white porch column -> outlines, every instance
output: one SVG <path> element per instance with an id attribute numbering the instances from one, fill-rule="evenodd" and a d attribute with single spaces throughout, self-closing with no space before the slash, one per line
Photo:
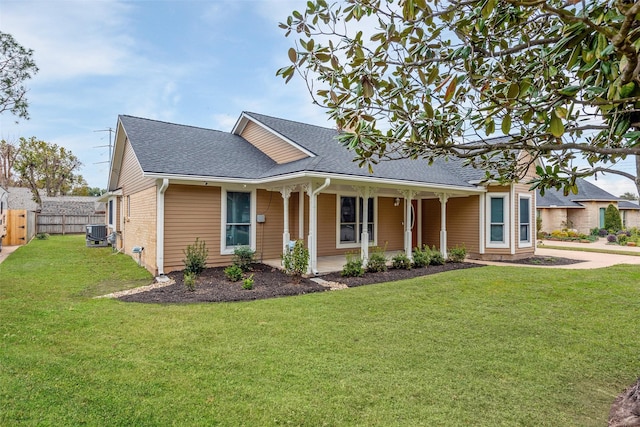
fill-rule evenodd
<path id="1" fill-rule="evenodd" d="M 305 190 L 300 188 L 298 201 L 299 203 L 299 211 L 298 209 L 299 216 L 298 214 L 299 219 L 298 224 L 299 224 L 298 231 L 298 237 L 299 239 L 303 239 L 304 235 L 304 202 Z"/>
<path id="2" fill-rule="evenodd" d="M 479 195 L 479 207 L 480 205 L 479 214 L 479 253 L 484 255 L 485 251 L 486 228 L 485 217 L 485 213 L 487 208 L 485 204 L 486 202 L 486 196 L 484 192 Z"/>
<path id="3" fill-rule="evenodd" d="M 368 200 L 371 196 L 373 192 L 370 187 L 361 187 L 357 188 L 359 195 L 363 200 L 363 209 L 362 214 L 363 218 L 362 223 L 362 232 L 360 237 L 361 251 L 361 258 L 363 262 L 363 266 L 367 267 L 366 266 L 368 261 L 369 245 L 368 222 L 369 211 L 368 208 Z"/>
<path id="4" fill-rule="evenodd" d="M 416 193 L 415 191 L 407 190 L 402 192 L 404 197 L 405 205 L 404 234 L 404 248 L 406 256 L 412 261 L 412 200 Z"/>
<path id="5" fill-rule="evenodd" d="M 290 240 L 289 221 L 289 200 L 293 187 L 283 187 L 280 191 L 283 198 L 284 221 L 283 228 L 283 254 L 287 252 L 288 248 L 288 244 Z"/>
<path id="6" fill-rule="evenodd" d="M 441 219 L 440 242 L 440 249 L 441 253 L 446 260 L 447 256 L 447 242 L 446 219 L 446 204 L 448 200 L 449 196 L 443 193 L 439 195 L 439 198 L 441 206 Z"/>
<path id="7" fill-rule="evenodd" d="M 330 178 L 326 178 L 324 183 L 313 191 L 313 184 L 309 183 L 306 187 L 309 198 L 309 230 L 308 239 L 309 261 L 308 274 L 317 274 L 317 243 L 316 239 L 317 233 L 317 195 L 323 190 L 330 185 Z"/>

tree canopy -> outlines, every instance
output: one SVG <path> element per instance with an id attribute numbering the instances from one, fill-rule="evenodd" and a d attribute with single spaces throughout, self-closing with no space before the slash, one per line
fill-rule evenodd
<path id="1" fill-rule="evenodd" d="M 13 166 L 18 175 L 22 184 L 31 189 L 34 201 L 41 205 L 40 189 L 44 191 L 47 196 L 55 196 L 67 194 L 75 184 L 86 187 L 86 183 L 81 175 L 77 175 L 76 171 L 83 165 L 72 152 L 62 147 L 32 137 L 28 139 L 20 137 L 19 151 Z"/>
<path id="2" fill-rule="evenodd" d="M 315 103 L 324 107 L 342 131 L 340 141 L 355 152 L 355 160 L 371 169 L 378 161 L 402 157 L 428 159 L 453 156 L 466 159 L 466 164 L 486 170 L 486 179 L 503 181 L 522 178 L 528 165 L 516 159 L 523 150 L 531 154 L 532 161 L 542 160 L 533 186 L 542 189 L 553 187 L 577 191 L 574 179 L 608 172 L 633 180 L 640 191 L 640 3 L 624 0 L 586 1 L 572 0 L 347 0 L 330 4 L 323 0 L 308 1 L 306 11 L 295 11 L 279 26 L 298 38 L 288 54 L 291 64 L 277 71 L 288 82 L 297 72 L 306 82 Z M 626 172 L 616 166 L 628 156 L 636 160 L 636 174 Z"/>
<path id="3" fill-rule="evenodd" d="M 23 84 L 25 80 L 29 79 L 39 71 L 33 59 L 33 50 L 24 48 L 9 34 L 0 31 L 0 113 L 7 111 L 21 118 L 28 119 L 28 102 L 26 96 L 27 90 Z"/>

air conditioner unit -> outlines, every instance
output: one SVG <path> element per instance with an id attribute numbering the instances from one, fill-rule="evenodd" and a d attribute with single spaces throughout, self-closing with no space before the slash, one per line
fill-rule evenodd
<path id="1" fill-rule="evenodd" d="M 107 233 L 107 225 L 86 225 L 86 247 L 104 247 L 108 246 Z"/>

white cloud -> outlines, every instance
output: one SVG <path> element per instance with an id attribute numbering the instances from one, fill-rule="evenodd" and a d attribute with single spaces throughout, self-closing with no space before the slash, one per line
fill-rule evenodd
<path id="1" fill-rule="evenodd" d="M 34 84 L 57 80 L 73 79 L 84 76 L 105 75 L 114 75 L 123 73 L 123 64 L 127 64 L 132 58 L 132 41 L 125 30 L 128 24 L 127 19 L 131 6 L 118 1 L 70 1 L 46 1 L 32 2 L 4 1 L 2 7 L 3 31 L 12 34 L 21 45 L 34 51 L 34 58 L 40 71 L 33 80 Z"/>

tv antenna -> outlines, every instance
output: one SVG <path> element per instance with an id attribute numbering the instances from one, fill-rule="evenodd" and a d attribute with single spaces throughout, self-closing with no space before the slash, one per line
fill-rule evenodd
<path id="1" fill-rule="evenodd" d="M 113 128 L 108 127 L 110 128 L 100 130 L 96 130 L 93 132 L 109 132 L 109 143 L 108 145 L 96 146 L 93 148 L 101 148 L 108 147 L 109 149 L 109 160 L 101 162 L 97 162 L 93 164 L 111 163 L 112 151 L 112 146 L 113 148 L 112 141 L 112 135 L 114 132 Z"/>

